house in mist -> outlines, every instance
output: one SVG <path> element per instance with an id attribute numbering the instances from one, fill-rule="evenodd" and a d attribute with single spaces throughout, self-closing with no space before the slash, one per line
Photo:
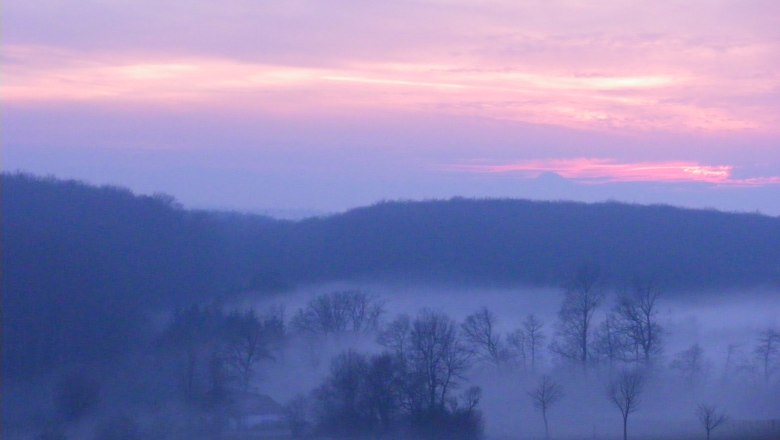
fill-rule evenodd
<path id="1" fill-rule="evenodd" d="M 284 439 L 292 436 L 285 420 L 282 406 L 268 395 L 253 392 L 249 392 L 241 397 L 237 398 L 233 406 L 232 417 L 230 421 L 231 439 L 241 440 L 258 439 Z"/>

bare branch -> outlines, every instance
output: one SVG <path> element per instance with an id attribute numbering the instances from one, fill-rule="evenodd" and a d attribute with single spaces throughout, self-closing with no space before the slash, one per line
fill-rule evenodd
<path id="1" fill-rule="evenodd" d="M 711 432 L 723 424 L 727 421 L 726 415 L 719 411 L 715 405 L 701 404 L 697 406 L 696 414 L 706 433 L 707 440 L 710 439 Z"/>
<path id="2" fill-rule="evenodd" d="M 465 340 L 471 347 L 481 358 L 497 365 L 501 363 L 505 355 L 502 342 L 500 336 L 496 331 L 496 323 L 497 319 L 494 313 L 484 307 L 467 317 L 461 327 Z"/>
<path id="3" fill-rule="evenodd" d="M 627 423 L 629 415 L 637 411 L 640 401 L 640 396 L 642 392 L 644 383 L 644 378 L 641 372 L 637 370 L 623 370 L 611 382 L 608 387 L 607 394 L 610 401 L 620 410 L 623 421 L 623 439 L 627 440 Z"/>

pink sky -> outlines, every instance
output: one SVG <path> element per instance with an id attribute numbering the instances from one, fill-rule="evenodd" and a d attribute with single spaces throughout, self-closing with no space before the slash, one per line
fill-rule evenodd
<path id="1" fill-rule="evenodd" d="M 227 206 L 249 209 L 296 206 L 338 209 L 383 198 L 445 197 L 455 195 L 530 196 L 522 181 L 548 171 L 579 183 L 695 183 L 705 200 L 728 199 L 721 206 L 780 213 L 779 205 L 766 206 L 777 192 L 780 170 L 780 5 L 775 0 L 600 1 L 439 0 L 394 2 L 332 1 L 296 1 L 284 2 L 177 0 L 156 3 L 148 0 L 7 0 L 3 7 L 2 83 L 5 166 L 173 193 L 188 204 L 212 207 L 226 198 L 198 196 L 190 187 L 221 187 L 236 193 L 249 183 L 299 189 L 258 195 L 265 200 L 228 199 Z M 646 200 L 695 205 L 671 189 Z M 158 157 L 161 163 L 151 166 L 122 159 L 129 156 Z M 314 198 L 311 190 L 331 187 L 335 194 Z M 247 176 L 241 183 L 223 184 L 237 171 Z M 644 200 L 640 184 L 629 191 L 634 199 Z M 610 197 L 627 194 L 616 186 Z M 581 197 L 564 191 L 557 198 Z M 181 179 L 201 179 L 187 186 Z M 742 207 L 735 200 L 755 200 Z"/>
<path id="2" fill-rule="evenodd" d="M 695 182 L 726 186 L 759 186 L 780 184 L 780 177 L 735 178 L 733 174 L 734 166 L 716 166 L 704 165 L 694 162 L 649 162 L 621 163 L 607 159 L 578 158 L 572 159 L 537 160 L 495 165 L 479 164 L 462 164 L 443 167 L 448 170 L 478 173 L 517 173 L 528 178 L 536 178 L 545 173 L 555 173 L 562 177 L 586 183 L 601 184 L 616 182 Z"/>

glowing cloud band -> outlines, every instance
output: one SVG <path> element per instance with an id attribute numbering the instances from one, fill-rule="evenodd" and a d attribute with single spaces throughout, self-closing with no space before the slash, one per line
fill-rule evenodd
<path id="1" fill-rule="evenodd" d="M 745 178 L 733 178 L 734 167 L 729 165 L 704 165 L 699 163 L 679 161 L 622 163 L 611 159 L 589 158 L 535 160 L 493 165 L 472 164 L 448 165 L 443 168 L 452 171 L 493 174 L 508 173 L 516 173 L 525 178 L 535 178 L 544 173 L 555 173 L 565 178 L 586 183 L 651 182 L 694 182 L 721 185 L 748 186 L 758 186 L 780 184 L 780 176 Z"/>

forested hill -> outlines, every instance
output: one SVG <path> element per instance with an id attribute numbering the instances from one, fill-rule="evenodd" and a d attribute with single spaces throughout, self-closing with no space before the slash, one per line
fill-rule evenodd
<path id="1" fill-rule="evenodd" d="M 780 218 L 751 214 L 737 214 L 706 210 L 681 209 L 667 206 L 646 206 L 611 203 L 590 204 L 567 202 L 544 202 L 520 200 L 478 200 L 457 198 L 448 201 L 390 202 L 353 210 L 339 215 L 283 224 L 263 239 L 265 249 L 276 249 L 264 266 L 278 268 L 284 278 L 313 280 L 355 277 L 402 277 L 431 281 L 485 283 L 520 283 L 558 285 L 578 266 L 586 262 L 598 265 L 611 281 L 618 283 L 635 275 L 652 276 L 671 288 L 699 288 L 780 284 Z"/>
<path id="2" fill-rule="evenodd" d="M 136 196 L 123 189 L 108 187 L 97 188 L 76 182 L 4 174 L 2 180 L 2 270 L 4 353 L 4 373 L 14 376 L 22 372 L 31 375 L 72 360 L 86 361 L 110 356 L 115 352 L 128 350 L 128 344 L 141 343 L 146 314 L 150 309 L 174 307 L 216 294 L 230 278 L 223 276 L 224 245 L 205 218 L 179 209 L 168 196 Z"/>
<path id="3" fill-rule="evenodd" d="M 614 282 L 636 275 L 652 275 L 671 288 L 770 285 L 780 284 L 780 217 L 612 203 L 543 202 L 505 199 L 387 202 L 330 216 L 293 222 L 259 216 L 183 210 L 167 196 L 137 196 L 121 188 L 88 186 L 77 182 L 4 174 L 3 183 L 4 288 L 44 289 L 109 290 L 155 302 L 180 302 L 192 296 L 239 290 L 280 288 L 304 282 L 354 278 L 397 278 L 434 282 L 558 284 L 580 264 L 593 262 Z"/>
<path id="4" fill-rule="evenodd" d="M 780 285 L 780 217 L 611 203 L 597 204 L 511 200 L 465 200 L 382 203 L 336 215 L 294 222 L 249 215 L 184 210 L 167 196 L 137 196 L 123 189 L 17 174 L 2 175 L 2 277 L 5 374 L 31 374 L 74 361 L 109 357 L 114 350 L 128 350 L 127 344 L 142 343 L 148 313 L 216 299 L 240 291 L 277 291 L 299 283 L 356 278 L 381 280 L 390 279 L 444 283 L 558 285 L 582 263 L 596 264 L 615 283 L 633 275 L 655 275 L 668 289 Z"/>

